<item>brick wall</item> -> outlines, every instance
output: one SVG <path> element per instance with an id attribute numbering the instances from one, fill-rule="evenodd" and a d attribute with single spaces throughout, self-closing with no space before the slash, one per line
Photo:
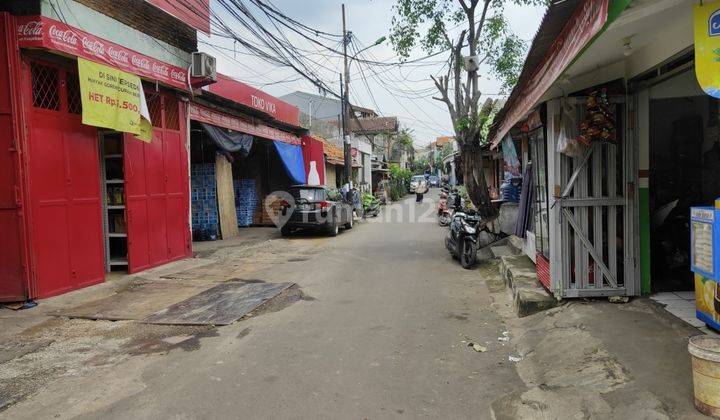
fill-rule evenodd
<path id="1" fill-rule="evenodd" d="M 197 51 L 197 35 L 196 30 L 147 2 L 143 0 L 75 0 L 75 1 L 149 35 L 188 52 Z"/>

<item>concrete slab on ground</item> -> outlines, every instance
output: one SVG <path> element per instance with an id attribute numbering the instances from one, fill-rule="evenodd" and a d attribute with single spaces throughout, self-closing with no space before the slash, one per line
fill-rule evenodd
<path id="1" fill-rule="evenodd" d="M 188 299 L 163 309 L 143 319 L 142 322 L 151 324 L 172 325 L 228 325 L 236 321 L 294 284 L 289 282 L 281 283 L 250 283 L 239 281 L 229 281 L 213 287 Z"/>
<path id="2" fill-rule="evenodd" d="M 545 310 L 552 308 L 558 305 L 559 301 L 547 292 L 537 279 L 536 268 L 533 262 L 526 255 L 506 255 L 501 257 L 500 272 L 513 297 L 513 302 L 518 316 L 523 317 Z"/>
<path id="3" fill-rule="evenodd" d="M 504 246 L 492 246 L 491 248 L 492 254 L 496 257 L 494 258 L 499 258 L 503 256 L 506 256 L 513 255 L 513 251 L 506 245 L 502 245 Z"/>
<path id="4" fill-rule="evenodd" d="M 215 286 L 217 282 L 200 281 L 156 280 L 145 280 L 141 279 L 130 284 L 125 288 L 113 295 L 66 309 L 60 309 L 51 314 L 58 316 L 63 316 L 71 318 L 102 320 L 140 320 L 164 308 L 187 299 Z"/>

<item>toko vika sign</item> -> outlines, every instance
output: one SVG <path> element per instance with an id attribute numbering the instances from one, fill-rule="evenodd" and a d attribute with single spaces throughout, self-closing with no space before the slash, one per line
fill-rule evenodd
<path id="1" fill-rule="evenodd" d="M 139 76 L 155 80 L 173 87 L 187 90 L 187 70 L 161 61 L 98 37 L 58 21 L 41 16 L 25 16 L 17 18 L 17 34 L 18 46 L 22 48 L 44 48 L 58 51 L 78 57 L 105 64 Z"/>
<path id="2" fill-rule="evenodd" d="M 214 94 L 255 109 L 271 116 L 276 120 L 295 126 L 299 126 L 299 109 L 295 106 L 281 100 L 258 89 L 240 82 L 222 74 L 218 74 L 217 82 L 209 86 L 207 90 Z"/>

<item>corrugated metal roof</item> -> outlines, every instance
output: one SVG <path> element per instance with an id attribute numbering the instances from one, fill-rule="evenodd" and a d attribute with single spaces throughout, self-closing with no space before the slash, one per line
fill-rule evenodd
<path id="1" fill-rule="evenodd" d="M 506 102 L 502 109 L 496 115 L 488 136 L 490 138 L 494 137 L 498 128 L 504 120 L 508 110 L 512 108 L 515 102 L 522 91 L 524 86 L 528 83 L 537 68 L 542 62 L 547 55 L 548 51 L 562 31 L 565 25 L 583 0 L 555 0 L 548 7 L 538 30 L 534 38 L 517 82 Z"/>

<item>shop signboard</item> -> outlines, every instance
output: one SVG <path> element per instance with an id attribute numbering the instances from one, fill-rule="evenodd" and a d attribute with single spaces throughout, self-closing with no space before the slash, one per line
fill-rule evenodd
<path id="1" fill-rule="evenodd" d="M 285 123 L 296 126 L 299 126 L 299 109 L 296 107 L 258 89 L 235 80 L 225 75 L 218 74 L 218 78 L 217 82 L 207 87 L 208 91 L 214 94 L 255 109 L 271 116 L 276 120 Z"/>
<path id="2" fill-rule="evenodd" d="M 107 66 L 78 57 L 78 69 L 82 106 L 82 118 L 83 124 L 112 129 L 122 132 L 135 134 L 138 139 L 150 143 L 152 136 L 152 127 L 141 81 L 138 76 Z"/>
<path id="3" fill-rule="evenodd" d="M 169 64 L 103 39 L 58 21 L 42 16 L 23 16 L 17 18 L 17 27 L 16 31 L 19 48 L 45 48 L 107 65 L 139 76 L 157 81 L 172 87 L 187 90 L 188 73 L 186 69 Z"/>
<path id="4" fill-rule="evenodd" d="M 720 2 L 716 1 L 706 1 L 693 5 L 694 11 L 695 66 L 697 79 L 700 86 L 705 93 L 716 98 L 720 98 Z"/>
<path id="5" fill-rule="evenodd" d="M 301 139 L 296 135 L 262 124 L 254 124 L 240 118 L 193 103 L 189 103 L 188 112 L 192 120 L 203 122 L 259 137 L 265 138 L 295 145 L 301 145 Z"/>

